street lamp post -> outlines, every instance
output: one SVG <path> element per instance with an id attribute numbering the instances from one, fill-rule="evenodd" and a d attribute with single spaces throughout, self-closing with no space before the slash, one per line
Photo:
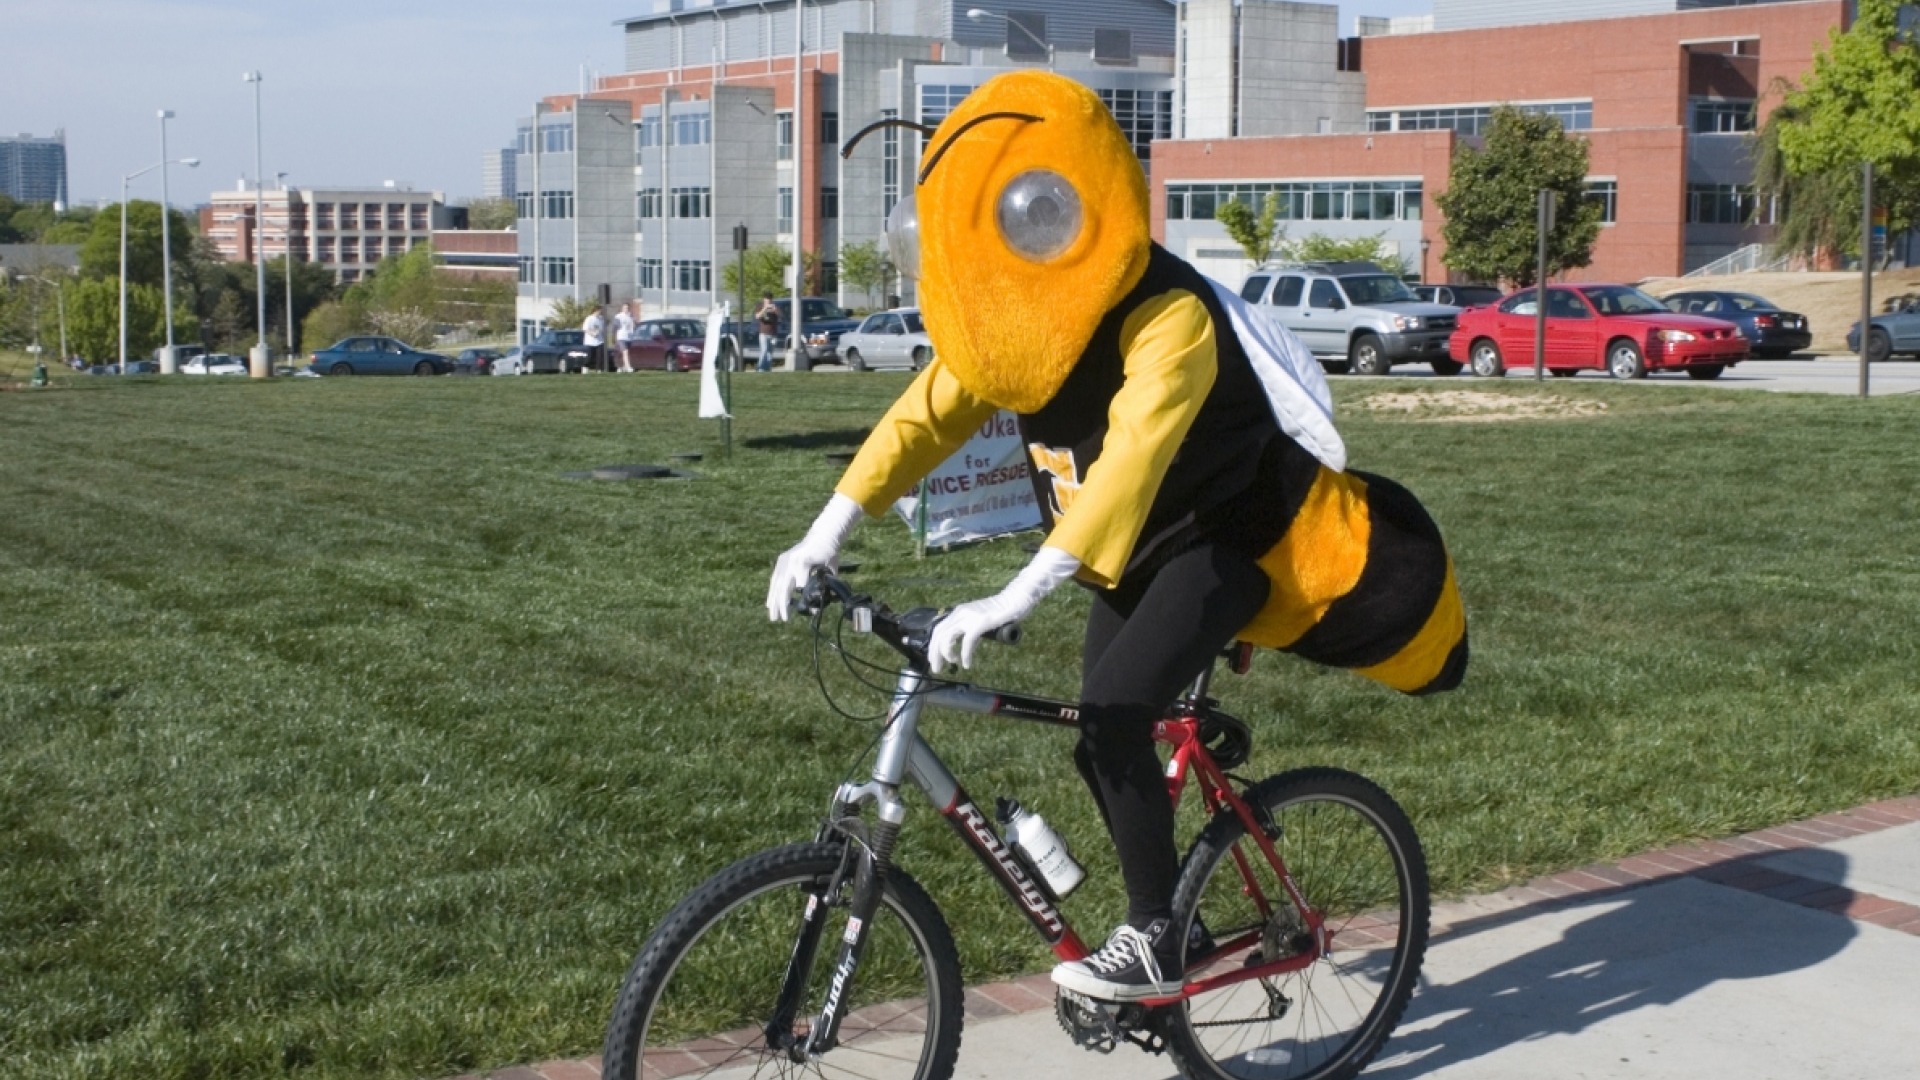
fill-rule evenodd
<path id="1" fill-rule="evenodd" d="M 286 181 L 289 174 L 285 172 L 280 172 L 275 175 L 280 183 L 283 194 L 288 195 L 288 220 L 284 231 L 285 241 L 286 283 L 286 338 L 285 347 L 290 363 L 296 354 L 295 349 L 294 292 L 292 230 L 292 203 Z"/>
<path id="2" fill-rule="evenodd" d="M 1428 252 L 1431 246 L 1431 239 L 1424 237 L 1419 242 L 1421 255 L 1420 278 L 1422 285 L 1429 284 L 1428 271 Z"/>
<path id="3" fill-rule="evenodd" d="M 171 280 L 170 237 L 170 201 L 166 163 L 168 158 L 166 121 L 176 116 L 172 110 L 163 109 L 158 111 L 160 134 L 162 195 L 161 208 L 162 226 L 163 302 L 166 328 L 165 345 L 160 356 L 160 373 L 167 376 L 176 373 L 175 342 L 172 304 L 173 296 Z"/>
<path id="4" fill-rule="evenodd" d="M 127 374 L 127 259 L 128 237 L 128 191 L 132 180 L 158 169 L 170 162 L 163 161 L 123 176 L 122 195 L 120 206 L 118 360 L 121 375 Z M 197 168 L 199 158 L 187 158 L 172 162 Z"/>
<path id="5" fill-rule="evenodd" d="M 250 358 L 250 375 L 255 378 L 267 378 L 270 374 L 270 355 L 266 341 L 266 295 L 264 245 L 264 195 L 263 191 L 264 173 L 262 149 L 261 92 L 262 74 L 256 70 L 243 73 L 243 82 L 253 84 L 256 128 L 256 168 L 254 176 L 256 195 L 256 212 L 253 225 L 253 240 L 255 249 L 258 339 Z"/>
<path id="6" fill-rule="evenodd" d="M 788 325 L 790 333 L 789 371 L 811 370 L 804 336 L 803 295 L 804 285 L 803 226 L 807 213 L 807 190 L 804 171 L 804 95 L 803 72 L 804 48 L 804 0 L 795 0 L 795 53 L 793 126 L 793 249 L 792 266 L 793 278 Z"/>
<path id="7" fill-rule="evenodd" d="M 1049 69 L 1054 68 L 1054 46 L 1049 42 L 1043 40 L 1025 25 L 1005 15 L 973 7 L 966 12 L 966 16 L 970 21 L 979 22 L 989 19 L 996 19 L 1009 26 L 1018 29 L 1028 38 L 1045 50 Z"/>

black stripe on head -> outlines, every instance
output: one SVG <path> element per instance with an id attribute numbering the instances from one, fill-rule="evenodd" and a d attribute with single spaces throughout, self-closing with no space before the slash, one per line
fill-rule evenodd
<path id="1" fill-rule="evenodd" d="M 1441 598 L 1448 573 L 1447 551 L 1437 526 L 1411 492 L 1384 477 L 1353 471 L 1367 486 L 1367 501 L 1371 525 L 1366 562 L 1355 588 L 1332 603 L 1319 621 L 1285 650 L 1319 663 L 1346 668 L 1368 667 L 1389 660 L 1417 636 Z"/>

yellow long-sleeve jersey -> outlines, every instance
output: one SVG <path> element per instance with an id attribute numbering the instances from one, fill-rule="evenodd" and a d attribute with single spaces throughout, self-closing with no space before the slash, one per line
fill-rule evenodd
<path id="1" fill-rule="evenodd" d="M 1409 492 L 1385 478 L 1327 469 L 1280 430 L 1250 362 L 1204 277 L 1155 244 L 1141 282 L 1107 314 L 1060 389 L 1038 410 L 1019 417 L 1048 534 L 1046 543 L 1080 559 L 1083 583 L 1108 588 L 1133 575 L 1148 574 L 1198 541 L 1239 548 L 1260 563 L 1273 584 L 1269 600 L 1239 638 L 1359 672 L 1407 693 L 1452 689 L 1464 674 L 1468 652 L 1465 619 L 1450 561 L 1436 525 Z M 876 516 L 965 441 L 997 408 L 970 391 L 936 358 L 889 411 L 863 446 L 836 489 Z"/>

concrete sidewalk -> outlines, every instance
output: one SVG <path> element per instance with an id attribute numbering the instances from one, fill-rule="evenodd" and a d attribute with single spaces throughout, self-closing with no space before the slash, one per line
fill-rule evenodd
<path id="1" fill-rule="evenodd" d="M 1366 1075 L 1399 1078 L 1718 1078 L 1920 1078 L 1920 795 L 1719 841 L 1683 846 L 1559 874 L 1499 893 L 1437 906 L 1421 984 L 1402 1024 Z M 1054 1022 L 1050 982 L 1042 975 L 970 989 L 957 1076 L 968 1078 L 1064 1077 L 1073 1080 L 1158 1080 L 1176 1075 L 1169 1060 L 1125 1047 L 1103 1056 L 1076 1048 Z M 497 1071 L 492 1080 L 587 1080 L 598 1075 L 598 1058 Z M 679 1072 L 698 1075 L 703 1064 L 690 1056 Z"/>

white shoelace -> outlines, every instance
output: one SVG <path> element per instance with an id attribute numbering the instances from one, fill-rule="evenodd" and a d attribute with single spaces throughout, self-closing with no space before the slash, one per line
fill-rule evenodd
<path id="1" fill-rule="evenodd" d="M 1113 934 L 1101 950 L 1086 959 L 1086 966 L 1103 976 L 1110 976 L 1137 960 L 1143 964 L 1152 982 L 1157 983 L 1163 981 L 1150 941 L 1144 933 L 1128 924 L 1123 924 Z"/>

